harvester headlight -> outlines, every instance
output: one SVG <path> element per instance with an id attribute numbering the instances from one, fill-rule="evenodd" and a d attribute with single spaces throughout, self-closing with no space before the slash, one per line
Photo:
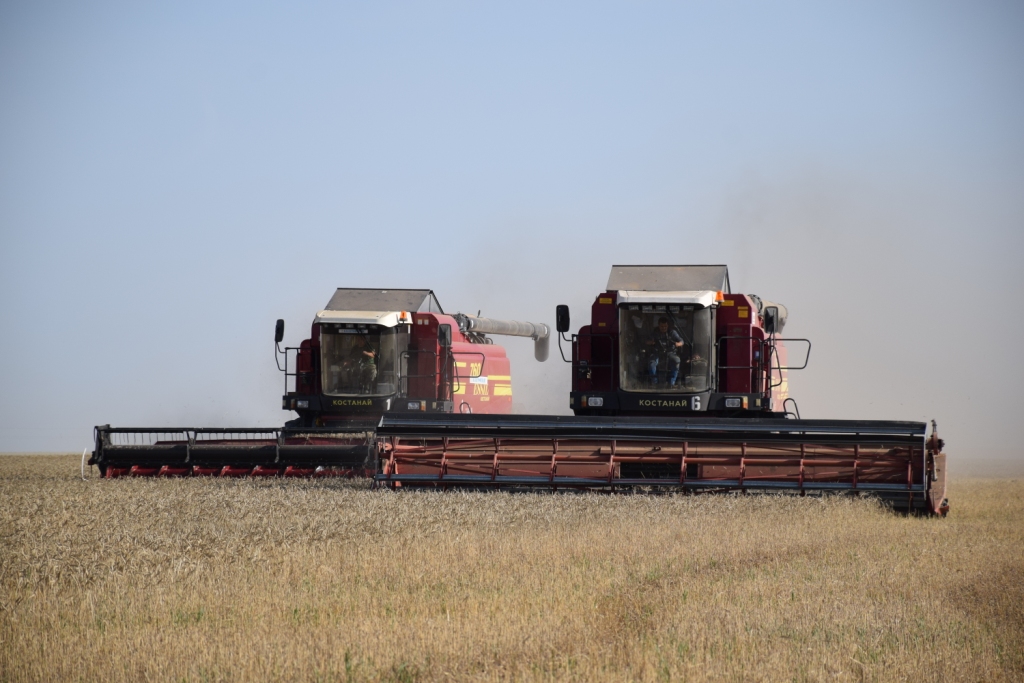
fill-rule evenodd
<path id="1" fill-rule="evenodd" d="M 309 401 L 307 400 L 298 400 L 296 403 L 296 407 L 299 409 L 308 409 L 309 405 Z"/>
<path id="2" fill-rule="evenodd" d="M 731 397 L 725 399 L 725 408 L 747 408 L 747 397 Z"/>
<path id="3" fill-rule="evenodd" d="M 598 397 L 592 396 L 588 398 L 587 403 L 590 407 L 603 407 L 603 397 Z"/>
<path id="4" fill-rule="evenodd" d="M 410 410 L 420 410 L 420 402 L 418 401 L 410 401 L 407 405 L 407 409 Z"/>

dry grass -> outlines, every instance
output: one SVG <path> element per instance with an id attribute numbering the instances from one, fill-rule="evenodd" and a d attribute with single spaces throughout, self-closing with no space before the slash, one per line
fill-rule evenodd
<path id="1" fill-rule="evenodd" d="M 352 483 L 321 481 L 153 480 L 79 481 L 76 457 L 0 457 L 0 681 L 439 680 L 1020 680 L 1024 675 L 1024 481 L 959 480 L 950 488 L 954 509 L 946 520 L 895 516 L 868 500 L 745 496 L 706 497 L 372 492 Z"/>

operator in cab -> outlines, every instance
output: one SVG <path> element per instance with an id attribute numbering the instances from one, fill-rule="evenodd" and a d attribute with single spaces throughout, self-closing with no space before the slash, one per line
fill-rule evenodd
<path id="1" fill-rule="evenodd" d="M 354 337 L 348 356 L 342 366 L 343 381 L 350 387 L 356 388 L 361 393 L 370 393 L 377 374 L 377 354 L 364 335 L 360 334 Z"/>
<path id="2" fill-rule="evenodd" d="M 659 365 L 667 370 L 667 382 L 670 387 L 675 387 L 677 380 L 681 363 L 680 354 L 684 345 L 684 341 L 676 329 L 670 329 L 668 317 L 661 316 L 658 321 L 658 325 L 647 341 L 647 345 L 653 347 L 648 358 L 648 370 L 652 384 L 658 384 L 658 377 Z"/>

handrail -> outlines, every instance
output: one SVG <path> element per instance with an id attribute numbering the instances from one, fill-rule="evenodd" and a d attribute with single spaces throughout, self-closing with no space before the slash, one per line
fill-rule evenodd
<path id="1" fill-rule="evenodd" d="M 779 367 L 776 369 L 785 370 L 801 370 L 806 368 L 809 362 L 809 356 L 811 349 L 811 340 L 804 338 L 782 338 L 770 337 L 775 342 L 806 342 L 808 346 L 803 365 L 799 366 L 791 366 Z"/>
<path id="2" fill-rule="evenodd" d="M 288 378 L 291 377 L 295 378 L 294 390 L 297 391 L 297 377 L 299 373 L 297 369 L 298 364 L 297 357 L 301 347 L 285 347 L 283 352 L 276 348 L 275 359 L 279 370 L 284 373 L 284 393 L 288 395 Z M 295 360 L 296 372 L 288 372 L 289 365 L 288 354 L 289 351 L 294 351 L 296 358 Z M 284 367 L 282 368 L 278 359 L 278 353 L 284 356 Z"/>

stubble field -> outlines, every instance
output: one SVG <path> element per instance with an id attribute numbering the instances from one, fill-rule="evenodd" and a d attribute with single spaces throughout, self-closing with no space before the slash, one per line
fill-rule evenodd
<path id="1" fill-rule="evenodd" d="M 345 481 L 151 480 L 80 481 L 75 456 L 0 457 L 0 681 L 158 681 L 741 680 L 1024 680 L 1024 480 L 954 480 L 949 488 L 953 509 L 946 520 L 899 516 L 866 499 L 757 496 L 641 496 L 379 492 Z"/>

